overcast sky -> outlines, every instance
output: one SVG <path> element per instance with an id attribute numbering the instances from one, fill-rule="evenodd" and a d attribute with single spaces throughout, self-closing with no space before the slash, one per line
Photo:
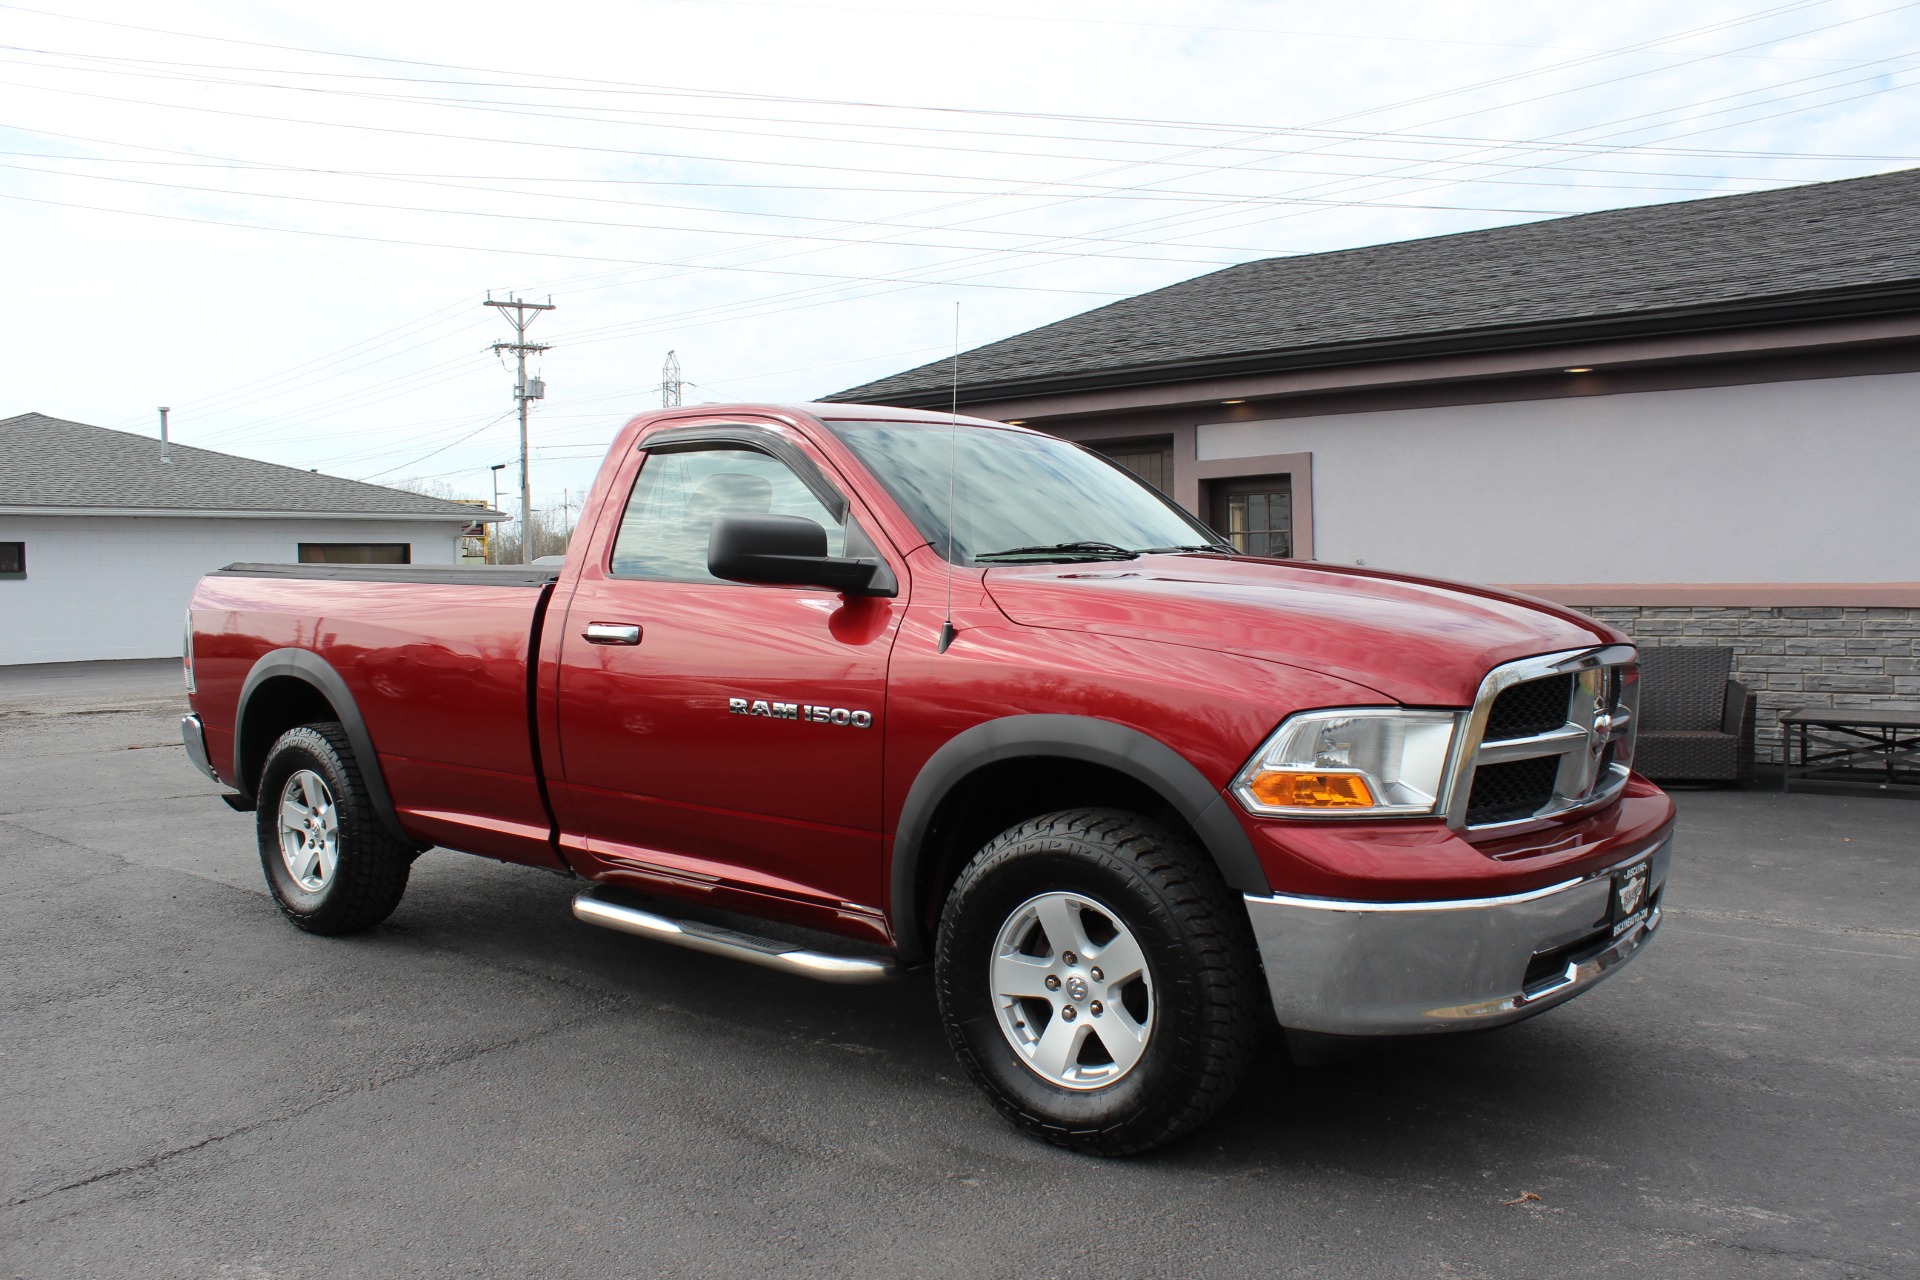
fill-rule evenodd
<path id="1" fill-rule="evenodd" d="M 491 497 L 488 467 L 518 456 L 508 373 L 488 346 L 511 332 L 482 300 L 515 292 L 558 304 L 534 325 L 549 393 L 533 417 L 535 505 L 583 491 L 607 442 L 632 413 L 657 406 L 664 354 L 678 351 L 688 401 L 804 400 L 939 357 L 951 346 L 956 299 L 966 347 L 1230 264 L 1589 211 L 1887 171 L 1920 163 L 1920 0 L 1814 0 L 1558 5 L 1420 0 L 1149 2 L 669 0 L 602 4 L 122 2 L 0 5 L 0 214 L 5 217 L 4 416 L 27 410 L 150 434 L 169 403 L 176 440 L 356 478 L 442 482 L 460 496 Z"/>

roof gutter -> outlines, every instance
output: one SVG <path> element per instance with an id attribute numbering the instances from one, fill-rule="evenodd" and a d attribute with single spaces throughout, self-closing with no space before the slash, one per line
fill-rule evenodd
<path id="1" fill-rule="evenodd" d="M 1516 324 L 1419 336 L 1266 351 L 989 382 L 961 383 L 960 402 L 976 403 L 1089 390 L 1245 376 L 1254 374 L 1559 345 L 1585 341 L 1666 336 L 1920 311 L 1920 280 L 1888 286 L 1777 297 L 1734 306 L 1719 304 L 1610 317 Z M 821 398 L 826 402 L 875 402 L 906 407 L 946 407 L 953 392 L 949 384 L 877 396 L 861 388 Z"/>

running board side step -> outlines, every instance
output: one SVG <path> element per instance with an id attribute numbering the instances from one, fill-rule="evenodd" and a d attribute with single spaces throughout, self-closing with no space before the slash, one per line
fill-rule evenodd
<path id="1" fill-rule="evenodd" d="M 845 984 L 867 984 L 887 981 L 899 975 L 903 967 L 886 958 L 832 955 L 698 921 L 674 918 L 607 900 L 589 890 L 577 893 L 572 902 L 573 914 L 583 922 L 702 952 L 730 957 L 741 961 L 821 981 Z"/>

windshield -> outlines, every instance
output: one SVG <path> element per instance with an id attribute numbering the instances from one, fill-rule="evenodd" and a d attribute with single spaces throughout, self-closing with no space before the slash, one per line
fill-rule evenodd
<path id="1" fill-rule="evenodd" d="M 858 456 L 938 552 L 949 547 L 948 511 L 953 513 L 950 560 L 962 564 L 1131 557 L 1146 550 L 1229 549 L 1212 533 L 1130 472 L 1075 444 L 1049 436 L 964 425 L 952 431 L 937 423 L 830 421 L 826 425 Z"/>

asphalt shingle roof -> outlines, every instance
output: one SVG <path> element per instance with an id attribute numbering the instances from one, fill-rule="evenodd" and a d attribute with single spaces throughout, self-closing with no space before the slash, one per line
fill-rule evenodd
<path id="1" fill-rule="evenodd" d="M 362 514 L 475 519 L 477 508 L 437 498 L 173 443 L 170 463 L 162 464 L 158 439 L 29 413 L 0 420 L 0 507 L 152 509 L 171 511 L 201 510 Z"/>
<path id="2" fill-rule="evenodd" d="M 1067 380 L 1098 386 L 1102 375 L 1128 372 L 1131 383 L 1203 376 L 1267 357 L 1278 367 L 1394 356 L 1393 346 L 1450 338 L 1453 350 L 1472 350 L 1476 333 L 1491 347 L 1577 336 L 1602 336 L 1627 322 L 1707 316 L 1780 304 L 1920 285 L 1920 168 L 1768 191 L 1577 215 L 1500 228 L 1242 264 L 1112 304 L 966 352 L 960 359 L 962 400 L 1001 393 L 1068 389 Z M 940 360 L 825 397 L 835 401 L 920 404 L 945 395 L 952 363 Z"/>

